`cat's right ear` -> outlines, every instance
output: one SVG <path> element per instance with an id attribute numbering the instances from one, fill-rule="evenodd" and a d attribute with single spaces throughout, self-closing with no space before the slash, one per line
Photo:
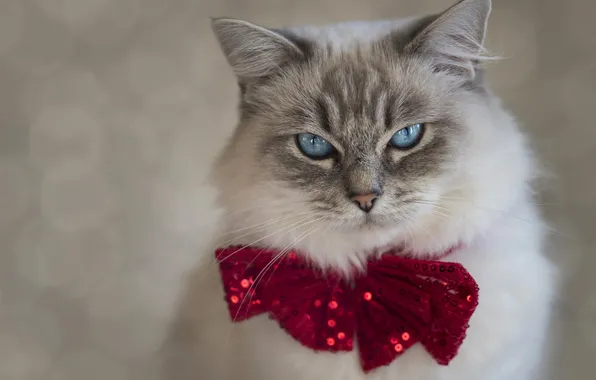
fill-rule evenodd
<path id="1" fill-rule="evenodd" d="M 267 76 L 276 72 L 287 62 L 304 57 L 304 52 L 293 42 L 277 32 L 243 20 L 224 18 L 214 18 L 212 22 L 212 28 L 229 63 L 233 69 L 240 82 L 244 82 L 248 80 Z"/>

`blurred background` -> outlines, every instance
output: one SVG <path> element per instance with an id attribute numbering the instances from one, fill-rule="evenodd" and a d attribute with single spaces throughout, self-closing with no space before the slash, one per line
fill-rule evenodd
<path id="1" fill-rule="evenodd" d="M 158 380 L 159 361 L 155 359 L 186 273 L 192 269 L 198 249 L 213 230 L 211 212 L 213 193 L 204 180 L 212 159 L 234 127 L 237 90 L 234 79 L 210 31 L 209 16 L 232 16 L 275 27 L 354 20 L 386 19 L 440 11 L 456 0 L 0 0 L 0 380 Z M 596 183 L 596 127 L 593 114 L 596 109 L 596 3 L 589 0 L 495 0 L 486 46 L 507 59 L 489 66 L 489 76 L 494 88 L 518 117 L 524 130 L 530 135 L 550 177 L 541 184 L 539 199 L 552 226 L 552 257 L 562 269 L 562 291 L 551 333 L 550 379 L 594 379 L 593 361 L 596 356 Z"/>

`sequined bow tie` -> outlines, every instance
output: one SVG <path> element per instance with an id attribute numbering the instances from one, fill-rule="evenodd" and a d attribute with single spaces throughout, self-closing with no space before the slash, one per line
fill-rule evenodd
<path id="1" fill-rule="evenodd" d="M 461 264 L 447 262 L 411 259 L 388 254 L 369 262 L 366 273 L 355 277 L 350 283 L 336 273 L 318 271 L 293 252 L 274 264 L 277 252 L 253 248 L 229 248 L 216 250 L 230 315 L 235 323 L 265 312 L 290 335 L 304 346 L 316 351 L 351 351 L 356 338 L 362 367 L 365 373 L 390 363 L 419 341 L 439 364 L 446 365 L 454 358 L 465 337 L 469 321 L 478 303 L 478 286 Z"/>

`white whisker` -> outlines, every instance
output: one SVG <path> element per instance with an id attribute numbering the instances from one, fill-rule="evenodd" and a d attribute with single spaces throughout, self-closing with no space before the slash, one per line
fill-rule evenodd
<path id="1" fill-rule="evenodd" d="M 264 240 L 279 233 L 286 231 L 286 232 L 290 232 L 303 226 L 317 221 L 322 218 L 308 221 L 308 217 L 296 222 L 291 224 L 279 230 L 273 232 L 239 248 L 233 252 L 222 259 L 217 259 L 214 261 L 223 262 L 228 259 L 234 255 L 238 252 L 246 248 Z"/>
<path id="2" fill-rule="evenodd" d="M 247 296 L 250 295 L 249 303 L 247 308 L 246 313 L 248 313 L 250 307 L 250 303 L 252 300 L 251 289 L 256 288 L 268 270 L 275 265 L 275 263 L 279 262 L 284 259 L 285 255 L 290 252 L 292 247 L 314 232 L 321 227 L 314 226 L 297 237 L 291 243 L 287 245 L 277 254 L 273 258 L 259 273 L 255 278 L 253 282 L 247 291 Z M 237 312 L 233 319 L 234 323 L 237 319 L 239 313 L 245 301 L 248 297 L 244 297 L 240 304 Z M 262 250 L 259 254 L 263 252 Z"/>
<path id="3" fill-rule="evenodd" d="M 257 232 L 270 225 L 278 223 L 295 217 L 313 213 L 310 211 L 303 211 L 305 212 L 294 213 L 286 215 L 249 226 L 247 226 L 240 228 L 221 234 L 218 238 L 220 238 L 228 235 L 232 235 L 236 233 L 256 228 L 255 230 L 252 230 L 248 233 L 236 237 L 237 239 L 251 234 Z"/>

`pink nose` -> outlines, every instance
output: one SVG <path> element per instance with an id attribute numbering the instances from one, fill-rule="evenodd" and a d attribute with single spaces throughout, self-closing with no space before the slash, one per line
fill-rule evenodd
<path id="1" fill-rule="evenodd" d="M 365 212 L 369 212 L 373 207 L 375 202 L 378 197 L 378 194 L 374 193 L 370 193 L 366 194 L 358 194 L 351 197 L 350 199 L 356 203 L 359 207 L 359 208 Z"/>

